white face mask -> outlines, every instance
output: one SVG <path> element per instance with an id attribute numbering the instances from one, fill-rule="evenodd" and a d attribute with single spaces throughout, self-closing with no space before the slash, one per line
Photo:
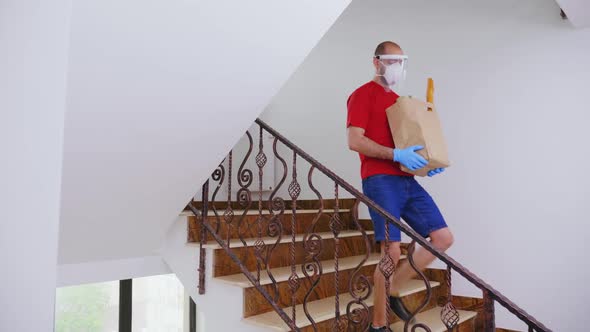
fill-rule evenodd
<path id="1" fill-rule="evenodd" d="M 385 69 L 385 70 L 384 74 L 377 76 L 382 76 L 386 80 L 387 84 L 391 87 L 398 83 L 402 81 L 404 77 L 404 69 L 401 63 L 397 63 L 389 65 L 384 64 L 381 60 L 381 63 Z"/>
<path id="2" fill-rule="evenodd" d="M 390 55 L 379 55 L 375 57 L 379 60 L 381 66 L 380 71 L 381 73 L 376 75 L 383 77 L 390 90 L 394 90 L 399 93 L 405 80 L 407 61 L 407 56 L 403 55 L 396 55 L 392 54 Z"/>

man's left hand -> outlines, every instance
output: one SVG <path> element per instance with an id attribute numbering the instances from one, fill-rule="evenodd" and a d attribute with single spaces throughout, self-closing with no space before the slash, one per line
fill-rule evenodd
<path id="1" fill-rule="evenodd" d="M 437 169 L 433 169 L 428 172 L 428 176 L 431 177 L 432 177 L 443 172 L 444 172 L 445 168 L 435 168 Z"/>

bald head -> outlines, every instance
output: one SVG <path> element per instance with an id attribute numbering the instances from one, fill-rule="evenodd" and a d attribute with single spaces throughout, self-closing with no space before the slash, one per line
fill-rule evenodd
<path id="1" fill-rule="evenodd" d="M 384 41 L 377 46 L 375 50 L 373 59 L 373 63 L 375 70 L 375 75 L 373 80 L 387 89 L 390 89 L 389 84 L 384 76 L 386 71 L 386 66 L 387 66 L 395 62 L 397 60 L 386 59 L 388 60 L 382 60 L 377 56 L 388 55 L 404 55 L 404 53 L 400 46 L 396 43 L 391 41 Z"/>
<path id="2" fill-rule="evenodd" d="M 403 52 L 401 48 L 398 44 L 391 41 L 384 41 L 377 46 L 374 54 L 375 56 L 379 55 L 388 54 L 403 54 Z"/>

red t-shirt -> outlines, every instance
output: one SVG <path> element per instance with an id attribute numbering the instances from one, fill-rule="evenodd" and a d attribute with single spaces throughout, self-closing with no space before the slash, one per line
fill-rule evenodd
<path id="1" fill-rule="evenodd" d="M 389 126 L 385 110 L 397 100 L 398 96 L 395 92 L 386 90 L 374 81 L 370 81 L 353 92 L 348 99 L 347 104 L 348 111 L 347 128 L 351 126 L 357 127 L 365 129 L 365 136 L 379 144 L 391 148 L 395 147 Z M 373 175 L 382 174 L 408 176 L 413 176 L 411 174 L 401 171 L 399 163 L 388 160 L 372 158 L 359 153 L 361 164 L 361 176 L 363 180 Z"/>

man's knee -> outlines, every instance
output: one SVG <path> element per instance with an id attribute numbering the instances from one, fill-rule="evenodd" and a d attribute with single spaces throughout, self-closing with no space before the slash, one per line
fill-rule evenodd
<path id="1" fill-rule="evenodd" d="M 448 228 L 444 228 L 444 229 L 439 230 L 432 233 L 431 236 L 432 243 L 437 249 L 442 250 L 444 251 L 448 249 L 453 245 L 454 241 L 454 237 L 450 230 Z"/>
<path id="2" fill-rule="evenodd" d="M 374 275 L 374 282 L 376 286 L 376 287 L 380 286 L 382 282 L 381 280 L 384 280 L 384 278 L 383 274 L 380 269 L 379 265 L 377 265 L 375 266 Z"/>
<path id="3" fill-rule="evenodd" d="M 401 249 L 400 242 L 389 242 L 388 246 L 388 251 L 390 256 L 393 260 L 397 262 L 400 259 L 401 255 Z M 385 251 L 385 242 L 381 242 L 381 248 L 383 254 Z"/>

